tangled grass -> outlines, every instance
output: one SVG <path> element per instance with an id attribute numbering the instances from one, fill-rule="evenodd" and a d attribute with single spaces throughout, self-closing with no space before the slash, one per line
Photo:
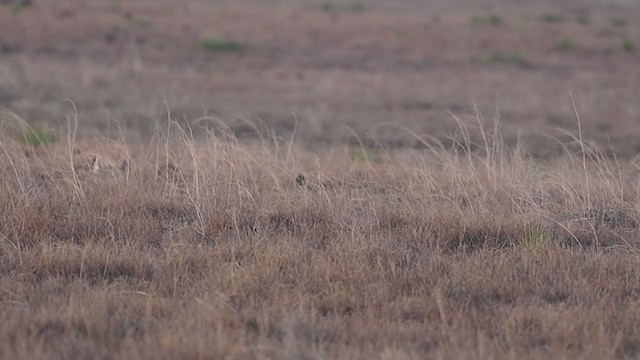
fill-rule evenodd
<path id="1" fill-rule="evenodd" d="M 265 137 L 253 143 L 242 143 L 220 128 L 195 141 L 190 129 L 173 122 L 148 145 L 128 144 L 122 139 L 75 139 L 73 126 L 54 143 L 32 148 L 4 129 L 0 170 L 0 357 L 5 358 L 414 358 L 615 358 L 639 356 L 640 346 L 640 282 L 638 189 L 640 172 L 634 160 L 618 161 L 577 136 L 575 144 L 566 144 L 564 157 L 538 162 L 502 144 L 499 132 L 462 127 L 457 145 L 447 149 L 425 139 L 423 150 L 379 152 L 376 162 L 350 156 L 349 150 L 333 148 L 314 154 L 298 148 L 294 142 Z M 83 165 L 83 154 L 90 151 L 131 165 L 124 171 L 95 172 Z"/>

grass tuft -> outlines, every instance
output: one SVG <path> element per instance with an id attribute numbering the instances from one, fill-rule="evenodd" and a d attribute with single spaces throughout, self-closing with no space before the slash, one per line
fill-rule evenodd
<path id="1" fill-rule="evenodd" d="M 622 47 L 623 51 L 627 53 L 631 53 L 635 52 L 635 45 L 630 38 L 624 38 L 622 42 Z"/>
<path id="2" fill-rule="evenodd" d="M 361 13 L 367 11 L 368 7 L 363 3 L 358 1 L 354 1 L 344 4 L 339 4 L 331 2 L 327 2 L 320 4 L 319 8 L 325 12 L 340 12 Z"/>
<path id="3" fill-rule="evenodd" d="M 206 37 L 200 40 L 199 45 L 201 48 L 210 52 L 221 53 L 242 53 L 249 49 L 247 45 L 234 39 L 214 37 Z"/>
<path id="4" fill-rule="evenodd" d="M 131 25 L 135 27 L 144 29 L 147 28 L 151 27 L 151 23 L 152 24 L 150 19 L 146 17 L 133 17 L 131 20 Z"/>
<path id="5" fill-rule="evenodd" d="M 514 66 L 523 68 L 531 65 L 530 63 L 523 54 L 517 52 L 511 53 L 499 52 L 495 52 L 490 54 L 478 56 L 472 59 L 473 62 L 479 64 L 501 64 Z"/>
<path id="6" fill-rule="evenodd" d="M 34 147 L 40 147 L 55 142 L 56 138 L 55 133 L 51 130 L 46 129 L 42 128 L 31 128 L 24 132 L 22 136 L 22 140 L 28 145 Z"/>
<path id="7" fill-rule="evenodd" d="M 619 28 L 626 27 L 627 23 L 627 20 L 624 18 L 612 18 L 611 20 L 611 24 L 614 26 Z"/>
<path id="8" fill-rule="evenodd" d="M 470 26 L 474 28 L 485 28 L 491 26 L 499 26 L 503 24 L 503 20 L 501 16 L 494 14 L 490 15 L 484 16 L 473 16 L 469 21 Z"/>
<path id="9" fill-rule="evenodd" d="M 563 52 L 568 52 L 575 49 L 576 45 L 575 41 L 569 38 L 562 38 L 555 42 L 553 46 L 555 50 Z"/>
<path id="10" fill-rule="evenodd" d="M 16 1 L 11 3 L 11 13 L 15 15 L 16 15 L 24 11 L 25 9 L 25 5 L 18 1 Z"/>
<path id="11" fill-rule="evenodd" d="M 586 15 L 579 15 L 577 18 L 578 25 L 579 24 L 584 26 L 588 26 L 592 23 L 591 22 L 590 18 Z"/>
<path id="12" fill-rule="evenodd" d="M 542 22 L 549 23 L 561 23 L 566 21 L 566 16 L 562 14 L 544 14 L 539 16 L 539 20 Z"/>

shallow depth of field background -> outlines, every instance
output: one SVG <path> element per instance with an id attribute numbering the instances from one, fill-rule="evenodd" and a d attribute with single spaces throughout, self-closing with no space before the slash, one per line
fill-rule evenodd
<path id="1" fill-rule="evenodd" d="M 271 0 L 31 0 L 0 0 L 0 358 L 172 359 L 271 358 L 297 359 L 550 358 L 636 358 L 640 356 L 640 28 L 640 2 L 625 0 L 510 1 L 486 0 Z"/>
<path id="2" fill-rule="evenodd" d="M 31 123 L 55 128 L 66 105 L 61 99 L 72 99 L 79 111 L 80 131 L 106 130 L 113 121 L 127 128 L 127 136 L 147 138 L 170 109 L 172 116 L 191 122 L 202 116 L 215 116 L 232 125 L 238 138 L 251 138 L 253 131 L 243 120 L 262 123 L 286 138 L 295 128 L 298 142 L 313 150 L 328 144 L 353 143 L 356 136 L 369 144 L 392 148 L 419 147 L 409 132 L 428 134 L 446 142 L 458 128 L 449 111 L 465 121 L 476 115 L 474 104 L 489 123 L 499 116 L 507 143 L 514 144 L 520 135 L 528 152 L 536 156 L 552 156 L 558 149 L 548 136 L 563 138 L 556 129 L 577 129 L 569 92 L 573 93 L 582 116 L 584 135 L 606 145 L 610 142 L 619 156 L 634 156 L 638 152 L 639 114 L 640 6 L 625 1 L 578 1 L 521 3 L 516 1 L 287 1 L 42 1 L 31 6 L 3 5 L 0 9 L 0 102 Z"/>

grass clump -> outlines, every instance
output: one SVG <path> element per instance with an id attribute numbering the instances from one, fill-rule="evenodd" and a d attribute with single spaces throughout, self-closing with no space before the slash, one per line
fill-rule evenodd
<path id="1" fill-rule="evenodd" d="M 577 20 L 578 24 L 585 26 L 586 26 L 590 25 L 591 21 L 589 17 L 585 15 L 581 15 L 577 17 Z"/>
<path id="2" fill-rule="evenodd" d="M 537 251 L 544 250 L 549 244 L 549 234 L 547 230 L 544 226 L 540 225 L 536 225 L 528 228 L 523 231 L 519 240 L 519 245 L 527 249 Z"/>
<path id="3" fill-rule="evenodd" d="M 469 21 L 471 27 L 476 28 L 485 28 L 491 26 L 499 26 L 503 24 L 503 20 L 501 16 L 494 14 L 490 15 L 484 16 L 473 16 Z"/>
<path id="4" fill-rule="evenodd" d="M 149 28 L 151 25 L 151 21 L 149 18 L 143 17 L 134 17 L 131 21 L 131 25 L 138 28 Z"/>
<path id="5" fill-rule="evenodd" d="M 199 45 L 202 49 L 212 52 L 221 53 L 241 53 L 246 51 L 248 47 L 247 45 L 238 41 L 233 39 L 214 37 L 205 37 L 200 40 Z"/>
<path id="6" fill-rule="evenodd" d="M 567 52 L 572 50 L 576 48 L 576 44 L 575 43 L 572 39 L 568 38 L 564 38 L 560 39 L 554 43 L 554 49 L 563 52 Z"/>
<path id="7" fill-rule="evenodd" d="M 25 9 L 25 5 L 20 2 L 16 1 L 17 2 L 12 2 L 10 7 L 12 14 L 16 14 L 16 15 L 20 13 Z"/>
<path id="8" fill-rule="evenodd" d="M 562 14 L 544 14 L 539 17 L 540 22 L 551 23 L 561 23 L 566 21 L 566 16 Z"/>
<path id="9" fill-rule="evenodd" d="M 623 18 L 612 18 L 611 21 L 611 23 L 613 26 L 621 28 L 626 26 L 627 24 L 627 20 Z"/>
<path id="10" fill-rule="evenodd" d="M 622 42 L 622 47 L 623 51 L 627 53 L 631 53 L 635 51 L 635 46 L 631 39 L 627 38 L 624 38 Z"/>
<path id="11" fill-rule="evenodd" d="M 28 145 L 34 147 L 39 147 L 55 142 L 56 138 L 55 133 L 51 130 L 46 129 L 42 128 L 31 128 L 24 132 L 22 136 L 22 140 Z"/>
<path id="12" fill-rule="evenodd" d="M 347 147 L 347 154 L 350 160 L 354 163 L 362 163 L 362 162 L 374 164 L 379 164 L 383 162 L 383 160 L 377 152 L 373 149 L 365 146 L 359 145 L 356 145 Z"/>
<path id="13" fill-rule="evenodd" d="M 360 2 L 352 2 L 346 5 L 345 5 L 344 9 L 350 12 L 352 12 L 357 13 L 366 11 L 367 9 L 366 5 Z"/>
<path id="14" fill-rule="evenodd" d="M 367 7 L 364 3 L 357 1 L 353 1 L 355 2 L 350 2 L 346 4 L 340 4 L 340 5 L 333 3 L 328 2 L 320 4 L 320 9 L 325 12 L 334 12 L 338 11 L 354 13 L 361 13 L 367 11 Z"/>
<path id="15" fill-rule="evenodd" d="M 530 65 L 530 62 L 520 53 L 516 52 L 512 53 L 499 52 L 495 52 L 490 54 L 479 56 L 474 58 L 473 62 L 480 64 L 500 64 L 511 65 L 519 67 L 526 67 Z"/>

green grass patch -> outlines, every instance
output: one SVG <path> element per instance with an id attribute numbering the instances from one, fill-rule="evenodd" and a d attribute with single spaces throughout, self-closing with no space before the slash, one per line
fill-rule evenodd
<path id="1" fill-rule="evenodd" d="M 583 26 L 589 26 L 591 22 L 590 18 L 588 16 L 584 15 L 581 15 L 577 17 L 577 23 Z"/>
<path id="2" fill-rule="evenodd" d="M 347 147 L 347 154 L 349 158 L 352 162 L 357 163 L 364 162 L 372 164 L 381 164 L 385 162 L 385 159 L 374 149 L 366 146 L 356 145 L 351 145 Z"/>
<path id="3" fill-rule="evenodd" d="M 476 28 L 485 28 L 491 26 L 499 26 L 503 24 L 502 18 L 498 15 L 492 14 L 494 15 L 480 16 L 474 16 L 470 18 L 469 23 L 471 27 Z"/>
<path id="4" fill-rule="evenodd" d="M 55 142 L 56 138 L 55 133 L 50 130 L 42 128 L 31 128 L 24 132 L 22 136 L 22 140 L 28 145 L 34 147 L 38 147 L 49 144 Z"/>
<path id="5" fill-rule="evenodd" d="M 143 17 L 134 17 L 131 21 L 131 25 L 138 28 L 149 28 L 151 25 L 151 21 L 149 18 Z"/>
<path id="6" fill-rule="evenodd" d="M 18 2 L 12 2 L 10 7 L 12 14 L 16 14 L 16 15 L 24 11 L 25 7 L 22 3 Z"/>
<path id="7" fill-rule="evenodd" d="M 517 52 L 511 53 L 498 52 L 494 52 L 494 53 L 478 56 L 472 59 L 474 63 L 483 64 L 499 64 L 510 65 L 520 67 L 526 67 L 530 65 L 530 62 L 522 54 Z"/>
<path id="8" fill-rule="evenodd" d="M 366 5 L 360 2 L 352 2 L 344 6 L 344 8 L 346 11 L 358 13 L 366 11 L 367 9 Z"/>
<path id="9" fill-rule="evenodd" d="M 337 11 L 355 13 L 360 13 L 364 12 L 368 10 L 367 6 L 363 3 L 358 1 L 355 1 L 344 4 L 340 4 L 332 3 L 328 2 L 320 4 L 320 9 L 325 12 L 335 12 Z"/>
<path id="10" fill-rule="evenodd" d="M 632 40 L 627 38 L 622 40 L 622 48 L 624 52 L 629 53 L 635 52 L 635 45 L 632 41 Z"/>
<path id="11" fill-rule="evenodd" d="M 611 24 L 616 27 L 620 27 L 618 28 L 625 27 L 627 24 L 627 20 L 623 18 L 612 18 L 611 20 Z"/>
<path id="12" fill-rule="evenodd" d="M 554 49 L 558 51 L 565 52 L 567 52 L 575 49 L 576 48 L 576 44 L 572 39 L 568 38 L 564 38 L 560 39 L 554 43 Z"/>
<path id="13" fill-rule="evenodd" d="M 241 53 L 245 52 L 249 47 L 245 44 L 233 39 L 214 37 L 205 37 L 200 40 L 199 45 L 202 49 L 212 52 L 221 53 Z"/>
<path id="14" fill-rule="evenodd" d="M 566 16 L 562 14 L 544 14 L 539 16 L 539 20 L 542 22 L 549 23 L 561 23 L 566 21 Z"/>
<path id="15" fill-rule="evenodd" d="M 539 251 L 544 249 L 548 246 L 549 242 L 549 235 L 547 231 L 544 226 L 540 225 L 536 225 L 526 228 L 522 235 L 518 240 L 519 245 L 530 250 Z"/>

